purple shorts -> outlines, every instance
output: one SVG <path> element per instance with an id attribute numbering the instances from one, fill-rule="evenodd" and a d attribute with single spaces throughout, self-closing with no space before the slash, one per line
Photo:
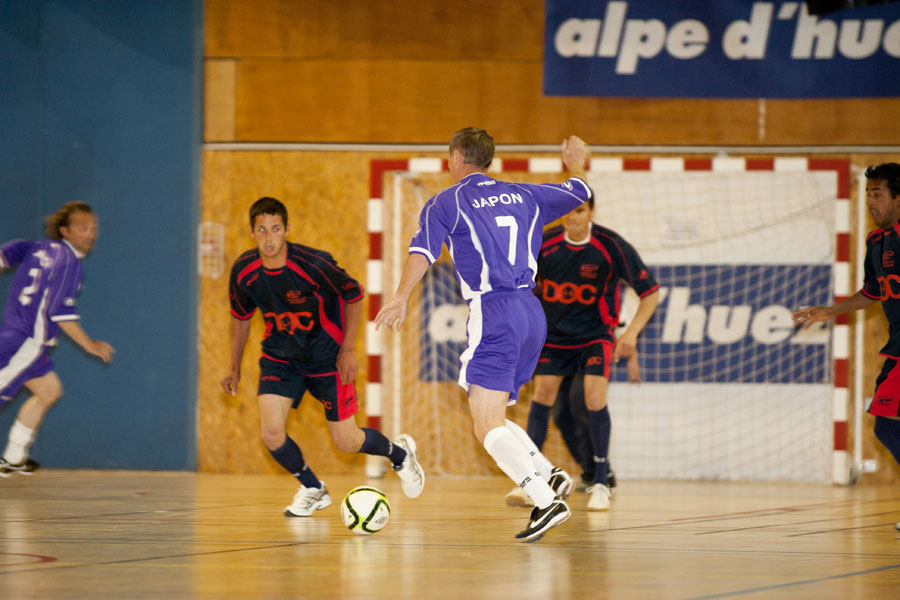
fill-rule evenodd
<path id="1" fill-rule="evenodd" d="M 510 392 L 510 405 L 518 398 L 518 391 L 531 377 L 536 365 L 546 337 L 546 319 L 539 300 L 527 289 L 512 291 L 495 291 L 474 299 L 469 304 L 469 316 L 467 324 L 468 346 L 461 356 L 460 385 L 467 390 L 471 383 L 491 390 Z"/>
<path id="2" fill-rule="evenodd" d="M 0 330 L 0 403 L 10 402 L 27 381 L 45 375 L 54 370 L 54 366 L 47 353 L 47 349 L 42 343 L 19 332 L 6 330 Z"/>

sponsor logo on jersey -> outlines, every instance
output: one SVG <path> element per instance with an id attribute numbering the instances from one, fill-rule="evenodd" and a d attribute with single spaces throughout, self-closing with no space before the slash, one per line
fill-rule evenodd
<path id="1" fill-rule="evenodd" d="M 883 252 L 882 257 L 882 265 L 886 268 L 890 268 L 895 266 L 894 255 L 894 251 L 889 250 Z"/>
<path id="2" fill-rule="evenodd" d="M 598 275 L 599 271 L 599 265 L 591 264 L 583 264 L 580 268 L 580 273 L 581 277 L 591 279 L 596 279 Z"/>
<path id="3" fill-rule="evenodd" d="M 277 376 L 273 375 L 266 375 L 261 378 L 262 380 L 267 381 L 281 381 L 281 378 Z"/>
<path id="4" fill-rule="evenodd" d="M 554 303 L 571 304 L 576 302 L 587 305 L 595 303 L 597 299 L 597 289 L 594 285 L 588 284 L 583 284 L 579 285 L 571 282 L 557 283 L 548 279 L 542 279 L 542 297 L 545 301 Z"/>
<path id="5" fill-rule="evenodd" d="M 876 277 L 880 287 L 880 298 L 882 301 L 900 298 L 900 276 L 893 274 L 888 274 L 890 275 Z"/>
<path id="6" fill-rule="evenodd" d="M 306 299 L 300 291 L 292 290 L 286 293 L 286 298 L 289 304 L 299 304 L 304 303 Z"/>
<path id="7" fill-rule="evenodd" d="M 273 312 L 264 313 L 266 324 L 265 338 L 267 337 L 275 330 L 291 335 L 298 331 L 308 331 L 312 329 L 315 323 L 310 312 L 288 312 L 277 314 Z"/>

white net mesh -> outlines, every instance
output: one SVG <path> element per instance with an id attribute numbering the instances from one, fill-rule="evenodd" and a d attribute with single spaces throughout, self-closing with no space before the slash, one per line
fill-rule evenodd
<path id="1" fill-rule="evenodd" d="M 831 302 L 836 183 L 834 172 L 649 172 L 591 173 L 589 178 L 596 195 L 595 221 L 618 232 L 637 249 L 660 283 L 660 306 L 639 340 L 643 383 L 628 385 L 623 364 L 614 368 L 608 397 L 613 424 L 611 460 L 621 478 L 830 481 L 832 445 L 832 370 L 830 329 L 823 327 L 803 333 L 793 330 L 790 312 L 800 306 Z M 418 438 L 425 467 L 435 473 L 461 475 L 500 473 L 472 435 L 466 397 L 456 383 L 459 355 L 465 346 L 465 309 L 451 265 L 445 257 L 433 265 L 411 299 L 409 316 L 401 334 L 386 337 L 384 421 L 389 428 L 408 431 Z M 385 197 L 385 286 L 388 297 L 395 288 L 422 204 L 432 195 L 451 183 L 447 174 L 404 174 L 388 176 Z M 577 471 L 553 426 L 544 450 L 551 460 Z M 508 415 L 523 426 L 527 417 L 530 389 Z M 512 173 L 502 178 L 538 182 L 553 178 L 546 174 Z M 627 321 L 638 301 L 631 293 L 624 302 L 622 315 Z"/>

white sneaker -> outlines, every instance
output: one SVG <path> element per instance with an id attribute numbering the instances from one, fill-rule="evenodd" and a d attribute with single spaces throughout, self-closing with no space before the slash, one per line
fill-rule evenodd
<path id="1" fill-rule="evenodd" d="M 610 505 L 611 493 L 609 488 L 605 485 L 598 483 L 587 489 L 591 495 L 587 505 L 587 510 L 596 511 L 601 511 L 608 510 Z"/>
<path id="2" fill-rule="evenodd" d="M 535 505 L 531 497 L 519 486 L 515 486 L 505 497 L 505 501 L 508 506 L 531 507 Z"/>
<path id="3" fill-rule="evenodd" d="M 407 452 L 407 456 L 399 468 L 394 469 L 396 473 L 401 480 L 403 490 L 405 495 L 410 498 L 417 498 L 422 492 L 424 487 L 425 475 L 423 470 L 416 457 L 416 444 L 412 437 L 407 434 L 401 434 L 394 443 L 402 447 Z"/>
<path id="4" fill-rule="evenodd" d="M 322 488 L 308 488 L 301 485 L 300 488 L 295 495 L 291 504 L 285 508 L 284 515 L 288 517 L 307 517 L 312 515 L 316 510 L 320 510 L 328 507 L 331 503 L 331 498 L 323 481 Z"/>

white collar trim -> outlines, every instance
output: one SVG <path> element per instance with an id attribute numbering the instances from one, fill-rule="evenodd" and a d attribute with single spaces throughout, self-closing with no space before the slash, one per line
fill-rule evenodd
<path id="1" fill-rule="evenodd" d="M 81 252 L 78 250 L 70 243 L 67 240 L 63 239 L 62 241 L 72 250 L 79 259 L 83 259 L 86 255 L 86 254 Z"/>

